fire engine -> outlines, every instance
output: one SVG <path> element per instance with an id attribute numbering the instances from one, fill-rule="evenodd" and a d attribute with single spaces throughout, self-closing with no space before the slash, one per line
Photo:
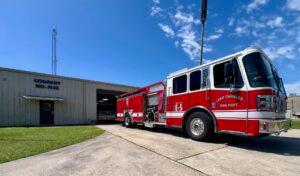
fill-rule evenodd
<path id="1" fill-rule="evenodd" d="M 143 125 L 150 128 L 161 126 L 168 128 L 179 128 L 191 138 L 195 140 L 204 140 L 216 133 L 223 133 L 238 134 L 248 136 L 263 136 L 273 134 L 278 134 L 284 131 L 286 132 L 290 126 L 290 121 L 285 118 L 285 114 L 287 103 L 287 98 L 283 83 L 271 61 L 265 53 L 259 47 L 251 47 L 241 51 L 205 64 L 188 69 L 186 68 L 175 72 L 168 75 L 165 82 L 160 82 L 146 86 L 137 90 L 117 97 L 117 115 L 116 120 L 123 122 L 125 127 L 132 127 L 135 125 Z"/>

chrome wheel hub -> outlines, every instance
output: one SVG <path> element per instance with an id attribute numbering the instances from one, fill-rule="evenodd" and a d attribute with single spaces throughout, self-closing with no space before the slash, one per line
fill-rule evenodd
<path id="1" fill-rule="evenodd" d="M 196 136 L 200 136 L 204 131 L 204 125 L 203 121 L 199 118 L 194 118 L 190 123 L 190 128 L 192 133 Z"/>

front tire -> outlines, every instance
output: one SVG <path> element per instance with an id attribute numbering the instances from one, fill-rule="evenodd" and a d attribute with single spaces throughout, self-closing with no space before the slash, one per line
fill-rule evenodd
<path id="1" fill-rule="evenodd" d="M 206 140 L 213 135 L 213 123 L 211 118 L 206 113 L 202 112 L 194 112 L 196 113 L 192 113 L 187 120 L 185 128 L 188 135 L 191 139 L 196 140 Z"/>

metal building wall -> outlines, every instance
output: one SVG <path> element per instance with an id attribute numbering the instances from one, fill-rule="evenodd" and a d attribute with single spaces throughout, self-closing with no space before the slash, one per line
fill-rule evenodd
<path id="1" fill-rule="evenodd" d="M 289 111 L 288 117 L 296 118 L 300 118 L 300 96 L 292 96 L 288 97 L 288 113 Z"/>
<path id="2" fill-rule="evenodd" d="M 54 122 L 56 125 L 65 124 L 87 124 L 96 122 L 96 83 L 82 80 L 68 79 L 43 75 L 17 72 L 0 69 L 0 126 L 12 126 L 35 125 L 39 125 L 40 118 L 39 109 L 39 100 L 27 100 L 22 97 L 25 95 L 47 97 L 59 97 L 64 99 L 64 102 L 54 102 Z M 38 79 L 60 81 L 59 90 L 55 90 L 36 88 L 35 85 L 34 79 Z"/>
<path id="3" fill-rule="evenodd" d="M 59 76 L 55 76 L 47 74 L 37 73 L 19 70 L 0 68 L 0 126 L 15 126 L 40 125 L 40 104 L 38 100 L 27 100 L 22 97 L 25 96 L 55 97 L 64 99 L 64 102 L 54 102 L 54 125 L 73 124 L 86 124 L 95 123 L 97 120 L 97 89 L 124 92 L 128 92 L 136 89 L 136 87 L 93 81 Z M 59 90 L 55 90 L 44 88 L 37 88 L 36 85 L 35 79 L 47 80 L 60 82 Z"/>

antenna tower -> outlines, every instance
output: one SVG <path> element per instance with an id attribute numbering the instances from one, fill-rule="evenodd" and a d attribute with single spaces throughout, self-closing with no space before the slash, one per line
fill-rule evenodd
<path id="1" fill-rule="evenodd" d="M 202 27 L 201 38 L 201 45 L 200 56 L 200 60 L 199 65 L 202 65 L 203 61 L 203 54 L 204 40 L 205 24 L 207 16 L 207 0 L 202 0 L 201 18 Z"/>
<path id="2" fill-rule="evenodd" d="M 56 44 L 57 38 L 56 40 L 57 32 L 56 28 L 53 28 L 52 33 L 52 74 L 55 75 L 57 74 L 57 64 L 56 49 Z"/>

